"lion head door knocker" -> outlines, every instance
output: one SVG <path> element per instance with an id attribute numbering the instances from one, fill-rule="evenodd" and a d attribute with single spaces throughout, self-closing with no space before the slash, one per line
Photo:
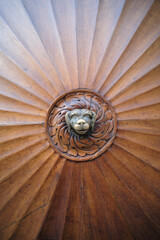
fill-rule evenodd
<path id="1" fill-rule="evenodd" d="M 71 132 L 76 133 L 80 135 L 84 135 L 85 134 L 90 132 L 88 131 L 93 131 L 95 123 L 97 116 L 95 112 L 87 109 L 75 109 L 71 111 L 69 111 L 65 114 L 65 118 L 68 128 L 68 132 L 71 133 Z"/>

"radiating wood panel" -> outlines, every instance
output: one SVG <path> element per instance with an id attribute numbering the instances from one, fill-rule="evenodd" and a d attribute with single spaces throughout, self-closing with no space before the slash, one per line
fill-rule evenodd
<path id="1" fill-rule="evenodd" d="M 50 203 L 51 199 L 55 192 L 55 190 L 59 180 L 61 171 L 63 170 L 64 162 L 65 164 L 65 159 L 58 159 L 61 161 L 57 161 L 57 156 L 53 160 L 58 162 L 52 167 L 50 172 L 46 180 L 39 191 L 36 197 L 35 197 L 23 219 L 20 223 L 13 237 L 13 239 L 27 239 L 25 240 L 31 239 L 35 239 L 37 236 L 42 225 L 44 220 L 45 220 L 46 214 L 50 205 Z M 32 222 L 32 228 L 29 227 Z"/>
<path id="2" fill-rule="evenodd" d="M 51 61 L 56 70 L 58 75 L 61 80 L 62 83 L 64 83 L 66 89 L 70 89 L 72 86 L 71 80 L 69 77 L 69 75 L 66 64 L 64 54 L 60 37 L 57 27 L 56 19 L 55 18 L 52 7 L 51 1 L 47 0 L 48 1 L 39 0 L 41 1 L 35 1 L 34 5 L 33 6 L 32 1 L 24 0 L 23 1 L 24 7 L 25 7 L 32 22 L 42 42 L 47 54 L 48 54 Z M 44 19 L 42 20 L 44 21 L 39 21 L 40 18 Z"/>
<path id="3" fill-rule="evenodd" d="M 40 66 L 41 68 L 45 73 L 53 85 L 52 85 L 54 89 L 60 91 L 63 86 L 59 80 L 56 71 L 51 63 L 51 62 L 44 48 L 41 40 L 38 35 L 26 10 L 22 2 L 18 0 L 19 1 L 2 1 L 1 4 L 1 14 L 14 33 L 16 34 L 16 36 Z M 22 25 L 21 21 L 23 18 L 23 33 L 22 35 L 21 29 Z M 55 84 L 56 82 L 56 88 L 55 86 L 54 88 Z"/>
<path id="4" fill-rule="evenodd" d="M 0 239 L 4 240 L 13 239 L 19 240 L 50 239 L 54 240 L 67 239 L 79 240 L 106 239 L 121 240 L 119 239 L 154 240 L 160 239 L 160 153 L 160 17 L 160 0 L 154 0 L 112 0 L 34 0 L 0 0 L 0 7 Z M 86 88 L 97 92 L 110 101 L 116 113 L 118 130 L 114 142 L 104 154 L 92 161 L 84 162 L 71 162 L 54 152 L 48 141 L 45 130 L 45 123 L 48 110 L 53 101 L 63 93 L 76 88 Z"/>
<path id="5" fill-rule="evenodd" d="M 138 1 L 133 1 L 127 0 L 125 3 L 124 7 L 117 24 L 115 29 L 111 40 L 107 49 L 106 50 L 104 57 L 98 72 L 95 80 L 94 87 L 100 89 L 101 85 L 102 86 L 106 79 L 109 75 L 120 57 L 125 50 L 128 45 L 142 22 L 147 13 L 152 5 L 153 1 L 147 0 L 149 1 L 141 0 L 143 1 L 136 0 Z"/>

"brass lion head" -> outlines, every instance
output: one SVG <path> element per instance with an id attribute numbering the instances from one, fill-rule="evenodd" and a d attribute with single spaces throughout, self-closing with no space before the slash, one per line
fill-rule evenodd
<path id="1" fill-rule="evenodd" d="M 68 128 L 68 132 L 70 133 L 72 129 L 78 134 L 82 135 L 86 134 L 89 130 L 89 129 L 93 130 L 95 122 L 97 117 L 95 112 L 87 109 L 75 109 L 71 111 L 69 111 L 65 114 L 65 118 Z"/>

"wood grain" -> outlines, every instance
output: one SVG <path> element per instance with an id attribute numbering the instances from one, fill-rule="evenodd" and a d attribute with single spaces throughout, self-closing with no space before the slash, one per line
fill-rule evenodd
<path id="1" fill-rule="evenodd" d="M 160 240 L 160 163 L 159 159 L 160 137 L 160 0 L 72 0 L 68 1 L 62 0 L 0 0 L 0 7 L 0 239 L 33 240 L 39 239 L 66 240 L 70 239 L 77 240 L 125 240 Z M 93 154 L 94 145 L 91 141 L 90 152 L 83 144 L 76 146 L 80 152 L 79 160 L 83 158 L 87 150 L 90 155 L 95 157 L 93 161 L 70 161 L 60 156 L 60 152 L 56 153 L 52 147 L 46 131 L 47 114 L 60 96 L 66 96 L 66 103 L 69 107 L 69 99 L 68 92 L 74 93 L 76 107 L 80 108 L 77 102 L 80 98 L 77 91 L 84 91 L 85 108 L 89 109 L 96 106 L 98 113 L 103 109 L 103 116 L 109 116 L 104 103 L 111 105 L 117 119 L 117 132 L 114 132 L 114 139 L 103 154 Z M 101 146 L 105 143 L 97 135 L 108 130 L 106 118 L 99 118 L 96 143 Z M 68 148 L 74 147 L 75 141 L 70 141 L 66 146 L 68 133 L 62 131 L 62 139 L 64 144 L 61 149 L 65 154 L 69 154 Z M 95 96 L 101 96 L 104 101 L 95 100 Z M 60 127 L 59 119 L 54 123 Z"/>

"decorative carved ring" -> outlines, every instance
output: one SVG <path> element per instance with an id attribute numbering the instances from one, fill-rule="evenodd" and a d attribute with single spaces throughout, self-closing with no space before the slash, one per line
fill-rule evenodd
<path id="1" fill-rule="evenodd" d="M 73 90 L 62 95 L 55 100 L 51 106 L 48 112 L 46 120 L 46 129 L 47 135 L 52 147 L 61 155 L 67 159 L 75 161 L 82 161 L 91 160 L 97 157 L 107 150 L 112 143 L 114 139 L 116 134 L 117 126 L 116 116 L 112 106 L 106 99 L 97 93 L 86 89 L 76 89 L 78 90 Z M 78 119 L 83 119 L 84 117 L 86 125 L 82 127 L 76 126 Z M 77 114 L 77 118 L 73 122 L 72 115 Z"/>

